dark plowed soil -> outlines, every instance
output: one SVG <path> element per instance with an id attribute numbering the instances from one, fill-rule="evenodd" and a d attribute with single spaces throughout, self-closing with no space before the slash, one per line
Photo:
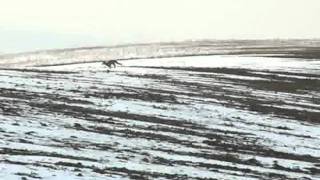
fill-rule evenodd
<path id="1" fill-rule="evenodd" d="M 263 69 L 223 67 L 216 68 L 166 67 L 136 67 L 130 66 L 108 72 L 102 69 L 82 71 L 62 72 L 50 70 L 0 70 L 0 179 L 20 178 L 29 179 L 109 179 L 116 178 L 125 179 L 290 179 L 316 179 L 320 177 L 320 74 L 309 72 L 296 72 L 289 69 L 282 71 L 270 68 Z"/>

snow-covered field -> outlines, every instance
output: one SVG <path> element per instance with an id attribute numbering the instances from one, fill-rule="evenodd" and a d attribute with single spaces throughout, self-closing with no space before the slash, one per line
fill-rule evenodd
<path id="1" fill-rule="evenodd" d="M 108 71 L 101 63 L 93 63 L 8 70 L 4 69 L 0 70 L 0 179 L 92 179 L 315 179 L 320 178 L 320 60 L 225 56 L 195 56 L 190 57 L 147 59 L 120 61 L 124 65 Z"/>

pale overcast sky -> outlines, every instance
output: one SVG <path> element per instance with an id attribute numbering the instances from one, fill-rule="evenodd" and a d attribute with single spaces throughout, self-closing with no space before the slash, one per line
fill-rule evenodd
<path id="1" fill-rule="evenodd" d="M 179 41 L 189 39 L 225 39 L 286 38 L 320 38 L 320 0 L 49 0 L 0 0 L 0 52 L 18 52 L 42 49 L 102 45 L 163 41 Z"/>

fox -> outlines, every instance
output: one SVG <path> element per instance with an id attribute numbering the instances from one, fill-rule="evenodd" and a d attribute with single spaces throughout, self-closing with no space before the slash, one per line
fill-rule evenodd
<path id="1" fill-rule="evenodd" d="M 116 68 L 116 65 L 123 65 L 116 60 L 110 60 L 108 61 L 103 61 L 102 64 L 107 66 L 108 68 L 112 68 L 112 67 Z"/>

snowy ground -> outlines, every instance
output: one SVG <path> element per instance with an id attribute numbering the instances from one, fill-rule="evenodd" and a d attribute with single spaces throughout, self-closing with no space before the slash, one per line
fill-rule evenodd
<path id="1" fill-rule="evenodd" d="M 35 69 L 0 70 L 0 179 L 114 179 L 300 179 L 320 179 L 320 61 L 314 60 L 248 57 L 224 56 L 199 56 L 195 57 L 148 59 L 121 61 L 124 65 L 108 72 L 100 63 L 82 64 L 62 66 L 39 67 Z"/>

